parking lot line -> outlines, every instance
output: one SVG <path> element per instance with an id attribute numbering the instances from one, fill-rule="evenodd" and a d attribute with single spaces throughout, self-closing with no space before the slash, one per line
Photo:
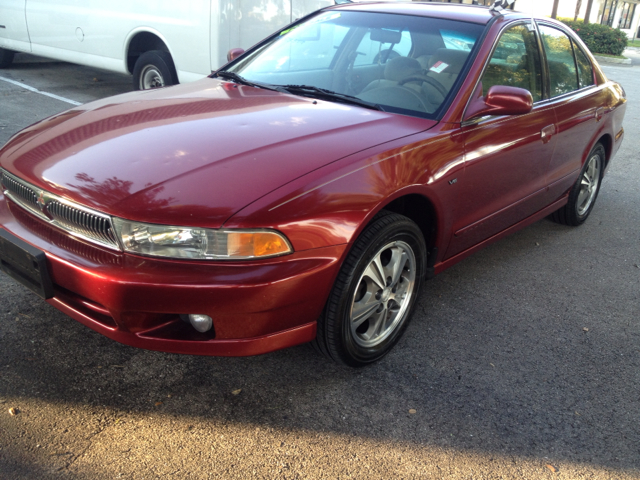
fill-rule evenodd
<path id="1" fill-rule="evenodd" d="M 28 85 L 0 76 L 0 80 L 10 83 L 32 92 L 47 96 L 76 106 L 82 105 L 82 103 L 53 94 L 48 92 L 42 91 Z"/>

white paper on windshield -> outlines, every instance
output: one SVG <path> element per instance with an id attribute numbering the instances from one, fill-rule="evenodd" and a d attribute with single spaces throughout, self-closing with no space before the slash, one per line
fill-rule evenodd
<path id="1" fill-rule="evenodd" d="M 430 69 L 430 71 L 432 71 L 436 73 L 440 73 L 446 69 L 449 65 L 441 61 L 437 61 Z"/>

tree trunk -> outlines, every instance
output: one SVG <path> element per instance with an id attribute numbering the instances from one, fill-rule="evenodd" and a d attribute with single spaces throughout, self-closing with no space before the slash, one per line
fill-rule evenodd
<path id="1" fill-rule="evenodd" d="M 586 24 L 590 23 L 590 17 L 593 0 L 587 0 L 586 13 L 585 11 L 584 23 Z"/>
<path id="2" fill-rule="evenodd" d="M 575 12 L 574 18 L 574 22 L 577 21 L 577 20 L 582 3 L 582 0 L 577 0 Z"/>
<path id="3" fill-rule="evenodd" d="M 554 0 L 552 12 L 551 17 L 556 20 L 559 1 L 559 0 Z"/>

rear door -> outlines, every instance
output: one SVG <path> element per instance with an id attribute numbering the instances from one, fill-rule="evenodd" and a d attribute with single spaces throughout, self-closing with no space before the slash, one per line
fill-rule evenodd
<path id="1" fill-rule="evenodd" d="M 482 95 L 486 95 L 490 86 L 503 85 L 524 88 L 531 92 L 534 102 L 533 110 L 529 114 L 514 116 L 487 116 L 461 128 L 465 146 L 465 172 L 460 187 L 460 200 L 456 207 L 453 235 L 445 257 L 450 257 L 465 250 L 511 226 L 541 209 L 549 202 L 546 193 L 548 166 L 556 144 L 554 111 L 543 98 L 541 57 L 535 32 L 528 22 L 508 27 L 501 35 L 481 78 Z"/>
<path id="2" fill-rule="evenodd" d="M 0 10 L 0 39 L 1 37 L 0 46 L 5 48 L 20 51 L 27 52 L 31 51 L 30 41 L 27 26 L 25 13 L 26 5 L 26 0 L 3 0 Z"/>
<path id="3" fill-rule="evenodd" d="M 575 181 L 582 164 L 594 142 L 597 132 L 604 124 L 603 117 L 608 113 L 602 106 L 607 104 L 607 90 L 596 86 L 592 65 L 581 47 L 564 32 L 555 26 L 540 23 L 539 28 L 549 73 L 549 95 L 557 120 L 557 145 L 549 167 L 548 180 L 551 196 L 556 199 L 569 190 Z"/>

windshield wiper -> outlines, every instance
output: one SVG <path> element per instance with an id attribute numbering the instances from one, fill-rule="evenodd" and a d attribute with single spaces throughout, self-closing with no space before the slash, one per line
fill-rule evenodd
<path id="1" fill-rule="evenodd" d="M 366 101 L 354 96 L 336 92 L 326 89 L 309 85 L 279 85 L 280 88 L 290 93 L 298 95 L 307 96 L 315 98 L 332 100 L 345 103 L 361 106 L 367 108 L 381 111 L 385 111 L 383 107 L 378 104 Z"/>
<path id="2" fill-rule="evenodd" d="M 236 83 L 249 86 L 282 92 L 287 93 L 284 89 L 279 86 L 250 81 L 245 78 L 234 72 L 226 71 L 220 71 L 215 73 L 215 76 L 220 78 L 232 80 Z"/>

